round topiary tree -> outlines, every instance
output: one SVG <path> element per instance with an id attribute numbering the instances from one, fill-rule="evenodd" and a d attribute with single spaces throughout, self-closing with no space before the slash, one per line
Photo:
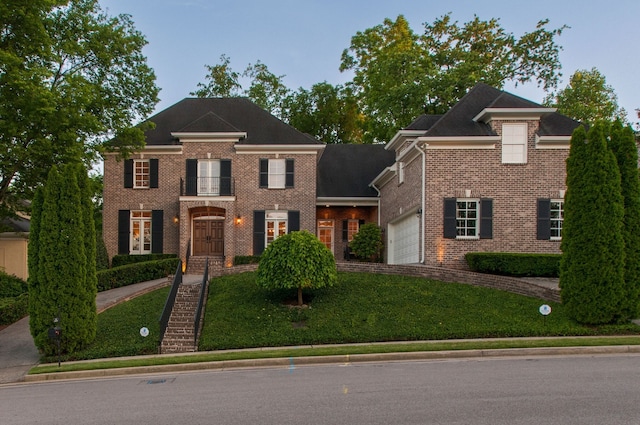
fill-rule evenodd
<path id="1" fill-rule="evenodd" d="M 368 223 L 361 226 L 358 232 L 354 236 L 349 245 L 357 258 L 370 261 L 377 261 L 380 257 L 383 244 L 380 227 L 373 223 Z"/>
<path id="2" fill-rule="evenodd" d="M 302 290 L 307 288 L 311 289 L 332 286 L 337 280 L 337 271 L 333 255 L 321 241 L 314 235 L 304 230 L 290 233 L 279 237 L 269 244 L 261 256 L 257 272 L 257 284 L 268 289 L 297 289 L 298 305 L 303 305 Z"/>

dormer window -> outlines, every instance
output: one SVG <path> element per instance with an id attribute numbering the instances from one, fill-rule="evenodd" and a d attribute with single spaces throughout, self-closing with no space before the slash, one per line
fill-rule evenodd
<path id="1" fill-rule="evenodd" d="M 502 164 L 527 164 L 527 123 L 506 123 L 502 125 Z"/>

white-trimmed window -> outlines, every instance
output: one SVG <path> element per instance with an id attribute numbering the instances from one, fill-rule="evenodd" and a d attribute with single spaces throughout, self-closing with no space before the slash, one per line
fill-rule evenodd
<path id="1" fill-rule="evenodd" d="M 358 233 L 360 224 L 360 220 L 356 219 L 349 219 L 347 223 L 347 238 L 348 242 L 351 242 L 356 234 Z"/>
<path id="2" fill-rule="evenodd" d="M 259 164 L 259 187 L 269 189 L 277 189 L 294 188 L 294 158 L 261 158 Z"/>
<path id="3" fill-rule="evenodd" d="M 561 240 L 562 236 L 562 229 L 564 213 L 564 200 L 560 199 L 552 199 L 550 202 L 550 240 Z"/>
<path id="4" fill-rule="evenodd" d="M 288 229 L 288 211 L 282 211 L 267 211 L 265 215 L 265 247 L 278 237 L 283 235 L 287 233 Z"/>
<path id="5" fill-rule="evenodd" d="M 147 159 L 134 159 L 133 162 L 133 172 L 134 176 L 133 181 L 133 188 L 150 188 L 150 161 Z"/>
<path id="6" fill-rule="evenodd" d="M 216 196 L 220 195 L 220 174 L 221 176 L 220 160 L 212 159 L 206 160 L 198 160 L 197 191 L 198 195 L 203 195 Z"/>
<path id="7" fill-rule="evenodd" d="M 527 123 L 506 123 L 502 125 L 502 163 L 507 164 L 523 164 L 527 163 Z"/>
<path id="8" fill-rule="evenodd" d="M 134 255 L 139 254 L 150 254 L 152 250 L 151 238 L 152 239 L 151 227 L 152 213 L 151 211 L 131 211 L 130 226 L 131 231 L 130 250 L 130 254 Z"/>
<path id="9" fill-rule="evenodd" d="M 479 239 L 479 199 L 456 199 L 456 238 L 461 239 Z"/>
<path id="10" fill-rule="evenodd" d="M 268 164 L 268 187 L 278 189 L 285 188 L 286 176 L 286 163 L 285 159 L 269 159 Z"/>
<path id="11" fill-rule="evenodd" d="M 319 240 L 332 252 L 334 248 L 334 220 L 317 220 L 317 232 Z"/>

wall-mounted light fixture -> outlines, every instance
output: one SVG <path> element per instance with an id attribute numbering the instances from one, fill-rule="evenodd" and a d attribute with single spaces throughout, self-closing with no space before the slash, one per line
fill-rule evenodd
<path id="1" fill-rule="evenodd" d="M 422 210 L 420 207 L 416 212 L 416 217 L 419 218 L 422 216 Z"/>
<path id="2" fill-rule="evenodd" d="M 177 215 L 173 217 L 172 220 L 174 224 L 178 224 L 179 222 L 179 218 Z"/>
<path id="3" fill-rule="evenodd" d="M 239 215 L 237 215 L 235 219 L 235 223 L 236 225 L 240 225 L 242 222 L 242 217 Z"/>

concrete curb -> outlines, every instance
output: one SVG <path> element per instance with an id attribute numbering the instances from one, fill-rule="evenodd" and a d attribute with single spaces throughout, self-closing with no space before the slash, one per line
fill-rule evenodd
<path id="1" fill-rule="evenodd" d="M 292 369 L 298 366 L 305 366 L 335 364 L 347 365 L 356 363 L 400 361 L 421 361 L 454 359 L 524 357 L 547 356 L 560 356 L 634 354 L 640 354 L 640 345 L 620 345 L 618 346 L 593 346 L 522 348 L 506 349 L 479 349 L 391 353 L 288 357 L 221 361 L 121 368 L 37 374 L 24 376 L 24 382 L 31 383 L 64 380 L 85 379 L 143 374 L 180 372 L 207 370 L 227 370 L 245 368 L 276 368 L 280 367 Z"/>

